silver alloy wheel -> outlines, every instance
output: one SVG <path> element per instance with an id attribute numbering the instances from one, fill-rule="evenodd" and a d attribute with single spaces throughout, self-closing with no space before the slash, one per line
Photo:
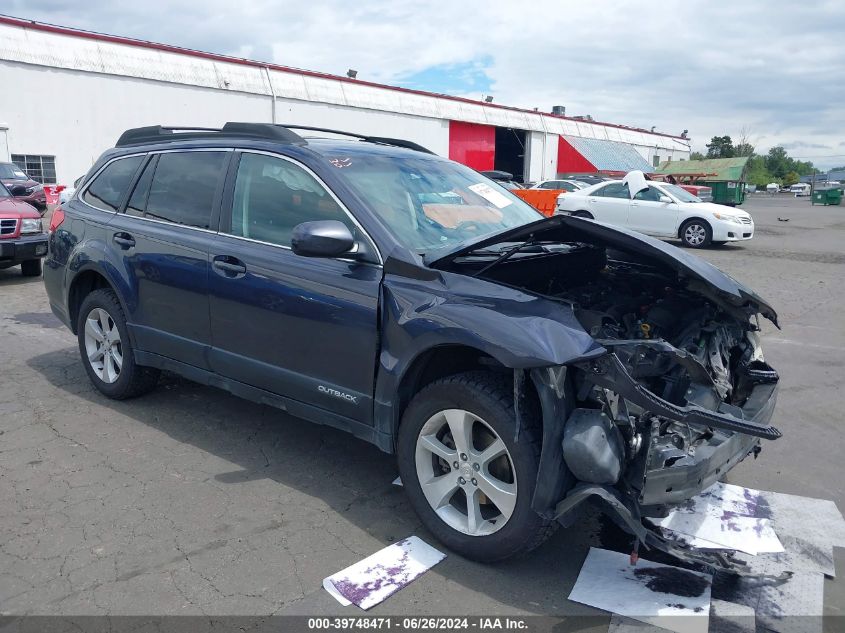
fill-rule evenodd
<path id="1" fill-rule="evenodd" d="M 423 493 L 432 508 L 447 525 L 465 534 L 476 536 L 492 534 L 504 526 L 513 513 L 517 498 L 517 486 L 513 461 L 503 441 L 489 425 L 473 413 L 460 409 L 447 409 L 434 414 L 423 426 L 417 438 L 415 460 L 417 475 Z"/>
<path id="2" fill-rule="evenodd" d="M 699 224 L 691 224 L 685 228 L 684 238 L 687 243 L 694 246 L 700 246 L 706 241 L 706 228 Z"/>
<path id="3" fill-rule="evenodd" d="M 119 377 L 123 362 L 123 351 L 119 331 L 112 317 L 103 308 L 93 308 L 85 320 L 84 335 L 85 345 L 88 361 L 98 378 L 108 384 L 114 383 Z"/>

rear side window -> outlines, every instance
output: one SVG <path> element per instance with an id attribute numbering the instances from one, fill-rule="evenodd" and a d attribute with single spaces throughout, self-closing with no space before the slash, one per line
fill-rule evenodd
<path id="1" fill-rule="evenodd" d="M 626 199 L 629 198 L 628 185 L 621 183 L 612 183 L 595 191 L 593 195 L 602 197 L 617 198 L 622 198 Z"/>
<path id="2" fill-rule="evenodd" d="M 94 207 L 106 211 L 116 211 L 122 198 L 129 186 L 135 173 L 143 160 L 145 156 L 134 156 L 116 160 L 108 165 L 94 180 L 84 193 L 82 197 L 85 202 Z"/>
<path id="3" fill-rule="evenodd" d="M 160 155 L 150 185 L 146 203 L 145 216 L 151 218 L 209 230 L 215 194 L 223 173 L 227 152 L 199 152 L 185 152 L 165 153 Z M 132 201 L 133 209 L 132 214 L 140 214 L 144 191 L 137 187 L 138 199 Z"/>

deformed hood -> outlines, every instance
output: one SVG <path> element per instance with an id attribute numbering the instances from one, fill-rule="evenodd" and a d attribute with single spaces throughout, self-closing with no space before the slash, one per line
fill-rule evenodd
<path id="1" fill-rule="evenodd" d="M 456 258 L 481 248 L 507 241 L 523 241 L 529 239 L 544 241 L 597 242 L 607 247 L 622 250 L 671 268 L 680 276 L 690 280 L 702 282 L 713 291 L 714 296 L 735 307 L 750 306 L 777 325 L 777 315 L 773 308 L 752 290 L 705 260 L 675 246 L 639 233 L 589 220 L 566 215 L 557 215 L 511 229 L 471 242 L 466 242 L 444 253 L 438 253 L 439 257 L 428 264 L 431 268 L 441 268 Z"/>

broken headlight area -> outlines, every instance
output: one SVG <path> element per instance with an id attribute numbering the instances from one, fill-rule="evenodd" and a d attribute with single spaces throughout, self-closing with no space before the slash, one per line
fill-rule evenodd
<path id="1" fill-rule="evenodd" d="M 677 555 L 687 550 L 643 527 L 642 518 L 660 516 L 709 487 L 744 458 L 760 451 L 760 439 L 777 439 L 782 434 L 769 424 L 776 398 L 778 375 L 764 360 L 759 343 L 756 320 L 737 311 L 726 311 L 705 298 L 680 288 L 606 272 L 605 282 L 567 291 L 579 321 L 609 353 L 575 365 L 574 386 L 576 405 L 565 421 L 562 448 L 564 462 L 578 483 L 557 508 L 558 517 L 567 511 L 572 493 L 587 497 L 599 494 L 623 525 L 641 541 Z"/>

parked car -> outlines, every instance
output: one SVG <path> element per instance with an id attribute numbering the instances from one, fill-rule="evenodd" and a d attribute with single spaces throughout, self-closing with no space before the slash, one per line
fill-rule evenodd
<path id="1" fill-rule="evenodd" d="M 76 191 L 79 187 L 84 179 L 84 176 L 81 176 L 74 181 L 73 185 L 64 187 L 59 193 L 59 204 L 65 204 L 72 198 Z"/>
<path id="2" fill-rule="evenodd" d="M 46 196 L 43 186 L 38 182 L 31 178 L 14 163 L 6 163 L 0 163 L 0 180 L 14 197 L 38 209 L 43 214 L 47 209 Z"/>
<path id="3" fill-rule="evenodd" d="M 577 175 L 570 175 L 562 176 L 562 178 L 569 180 L 573 180 L 577 182 L 582 183 L 588 186 L 612 180 L 610 177 L 596 174 L 590 175 L 579 174 Z"/>
<path id="4" fill-rule="evenodd" d="M 621 179 L 592 186 L 560 197 L 557 203 L 557 212 L 596 220 L 613 225 L 627 228 L 656 237 L 680 239 L 685 246 L 692 248 L 701 248 L 713 244 L 752 239 L 754 231 L 754 223 L 749 213 L 738 209 L 727 209 L 722 205 L 704 202 L 677 185 L 652 181 L 643 181 L 646 185 L 632 196 L 627 183 Z"/>
<path id="5" fill-rule="evenodd" d="M 566 191 L 576 191 L 587 187 L 587 184 L 579 181 L 567 179 L 559 179 L 555 180 L 548 180 L 542 181 L 532 186 L 531 189 L 563 190 Z"/>
<path id="6" fill-rule="evenodd" d="M 108 398 L 125 399 L 153 390 L 162 369 L 345 431 L 395 454 L 406 494 L 427 529 L 448 547 L 476 560 L 492 561 L 528 551 L 544 541 L 559 523 L 572 522 L 584 501 L 594 500 L 646 546 L 715 566 L 731 566 L 730 558 L 691 549 L 660 534 L 647 519 L 698 494 L 780 431 L 770 425 L 779 377 L 763 360 L 757 333 L 757 314 L 778 323 L 775 311 L 751 290 L 698 257 L 638 233 L 570 216 L 545 217 L 477 172 L 406 141 L 351 135 L 354 140 L 304 138 L 280 125 L 228 123 L 218 132 L 151 127 L 129 130 L 100 157 L 75 197 L 53 215 L 44 281 L 52 310 L 77 335 L 81 361 L 93 385 Z"/>
<path id="7" fill-rule="evenodd" d="M 19 265 L 24 276 L 40 276 L 42 271 L 42 258 L 47 254 L 47 236 L 43 229 L 41 215 L 35 208 L 10 194 L 12 193 L 0 182 L 0 270 Z"/>
<path id="8" fill-rule="evenodd" d="M 499 170 L 489 170 L 480 172 L 484 176 L 509 190 L 518 190 L 525 189 L 523 185 L 515 181 L 512 173 Z"/>

